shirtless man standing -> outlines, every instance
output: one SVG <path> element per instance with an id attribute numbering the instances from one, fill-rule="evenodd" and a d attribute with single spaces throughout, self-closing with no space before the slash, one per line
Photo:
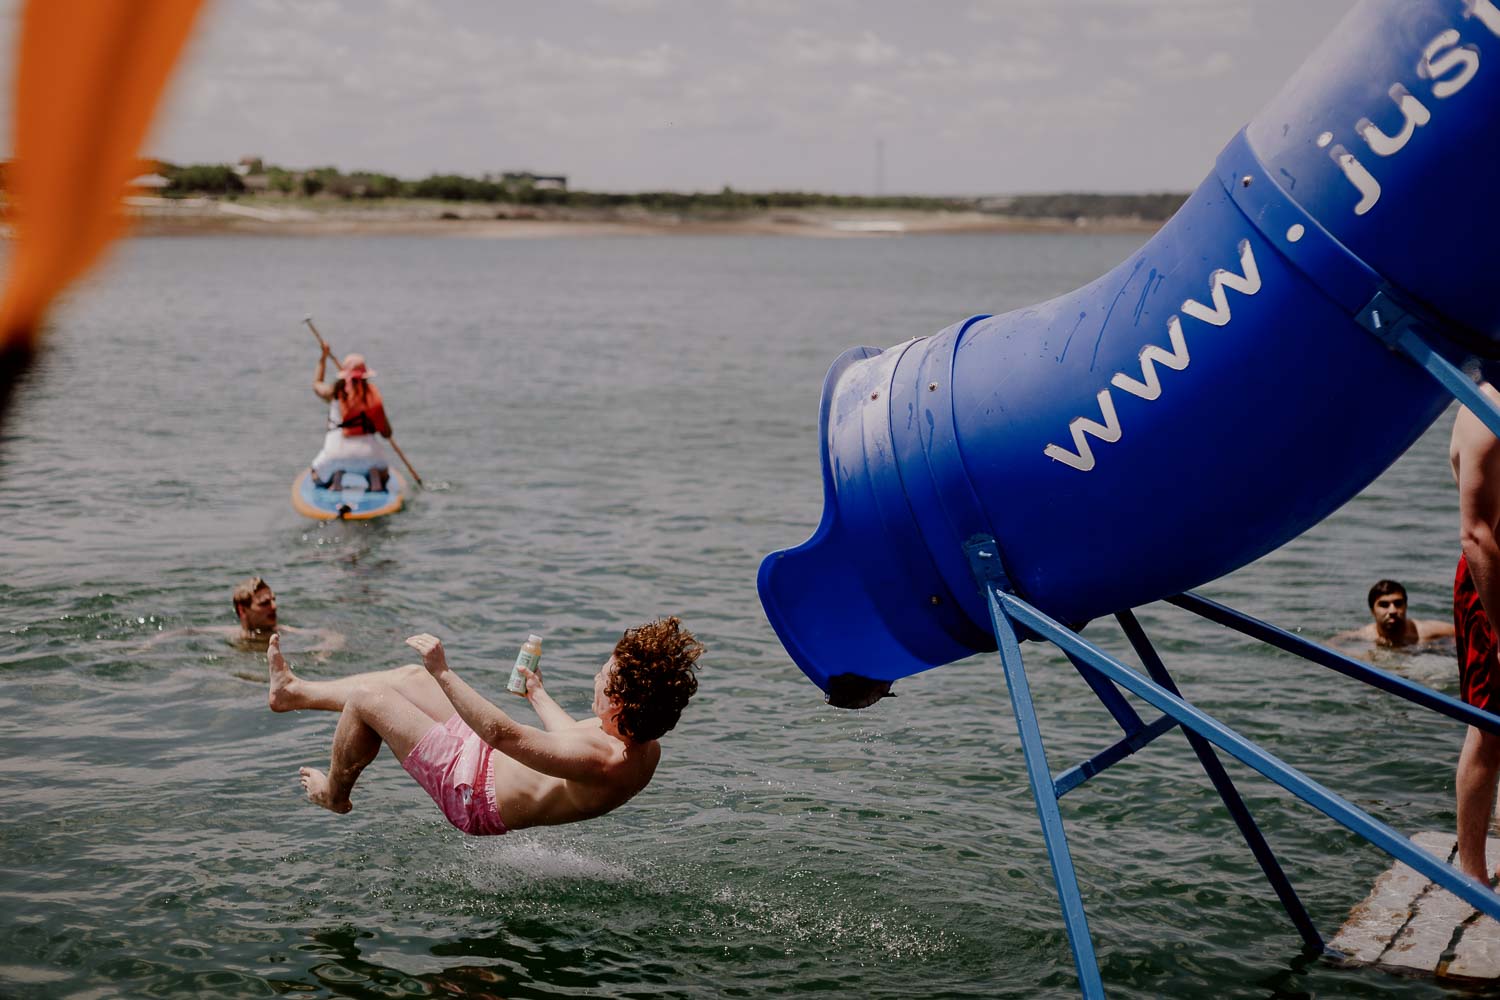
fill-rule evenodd
<path id="1" fill-rule="evenodd" d="M 1450 447 L 1450 460 L 1458 487 L 1462 551 L 1455 577 L 1454 604 L 1457 652 L 1463 701 L 1490 712 L 1500 712 L 1500 671 L 1491 616 L 1500 613 L 1500 545 L 1496 532 L 1500 522 L 1500 442 L 1468 408 L 1462 408 L 1455 422 Z M 1456 773 L 1458 857 L 1461 870 L 1486 884 L 1490 877 L 1486 856 L 1487 835 L 1500 776 L 1500 736 L 1469 726 Z M 1500 403 L 1500 391 L 1486 382 L 1479 389 L 1490 399 Z"/>
<path id="2" fill-rule="evenodd" d="M 650 782 L 660 757 L 659 737 L 674 727 L 697 685 L 696 662 L 703 648 L 674 616 L 627 630 L 594 678 L 593 716 L 575 721 L 544 690 L 540 674 L 526 671 L 527 697 L 543 724 L 541 729 L 519 723 L 460 679 L 448 665 L 440 639 L 424 633 L 405 640 L 422 655 L 422 664 L 328 681 L 310 681 L 296 676 L 284 660 L 274 635 L 268 646 L 271 710 L 317 709 L 340 712 L 328 773 L 304 766 L 299 773 L 310 801 L 339 814 L 351 811 L 350 792 L 363 769 L 375 759 L 383 742 L 437 803 L 453 826 L 470 835 L 491 835 L 532 826 L 561 824 L 597 817 L 625 803 Z"/>

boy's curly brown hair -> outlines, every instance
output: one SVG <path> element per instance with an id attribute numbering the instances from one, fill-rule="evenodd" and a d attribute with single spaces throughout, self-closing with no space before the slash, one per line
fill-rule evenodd
<path id="1" fill-rule="evenodd" d="M 657 620 L 626 630 L 612 652 L 617 667 L 604 687 L 604 695 L 621 705 L 617 723 L 621 734 L 636 742 L 655 740 L 674 727 L 689 699 L 697 690 L 696 663 L 704 648 L 675 616 Z"/>

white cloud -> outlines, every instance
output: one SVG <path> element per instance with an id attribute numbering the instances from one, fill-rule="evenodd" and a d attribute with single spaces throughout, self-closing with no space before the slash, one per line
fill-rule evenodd
<path id="1" fill-rule="evenodd" d="M 646 14 L 653 14 L 663 9 L 666 4 L 666 0 L 591 0 L 596 5 L 617 14 L 629 15 Z"/>
<path id="2" fill-rule="evenodd" d="M 793 62 L 811 66 L 822 67 L 849 64 L 864 67 L 875 67 L 889 64 L 898 60 L 900 53 L 896 47 L 886 42 L 872 31 L 867 30 L 852 38 L 837 38 L 802 29 L 796 29 L 786 35 L 780 45 L 780 51 Z"/>
<path id="3" fill-rule="evenodd" d="M 778 18 L 791 17 L 802 18 L 807 16 L 810 6 L 803 0 L 731 0 L 730 6 L 738 12 L 753 18 L 774 17 Z M 823 13 L 848 14 L 858 7 L 856 0 L 819 0 L 818 7 Z"/>
<path id="4" fill-rule="evenodd" d="M 1249 3 L 1223 3 L 1216 0 L 1113 0 L 1107 5 L 1094 5 L 1079 24 L 1085 37 L 1101 40 L 1128 41 L 1149 41 L 1239 37 L 1250 32 L 1257 15 L 1254 5 Z"/>
<path id="5" fill-rule="evenodd" d="M 1146 54 L 1133 54 L 1127 60 L 1128 65 L 1157 81 L 1174 82 L 1189 80 L 1200 80 L 1223 76 L 1233 69 L 1233 58 L 1226 51 L 1188 52 L 1174 45 L 1163 45 Z"/>
<path id="6" fill-rule="evenodd" d="M 1076 7 L 1076 3 L 1060 4 L 1053 0 L 973 0 L 962 12 L 963 19 L 990 28 L 998 27 L 1007 30 L 1021 31 L 1033 35 L 1060 35 L 1075 21 L 1072 12 Z"/>
<path id="7" fill-rule="evenodd" d="M 326 24 L 344 16 L 345 12 L 337 0 L 253 0 L 252 6 L 261 17 L 283 22 L 293 21 L 316 25 Z"/>

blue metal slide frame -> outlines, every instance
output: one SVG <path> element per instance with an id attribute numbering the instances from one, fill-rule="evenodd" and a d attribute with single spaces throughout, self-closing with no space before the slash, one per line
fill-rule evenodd
<path id="1" fill-rule="evenodd" d="M 1059 805 L 1061 796 L 1171 729 L 1180 726 L 1309 950 L 1322 951 L 1325 945 L 1218 758 L 1216 746 L 1491 917 L 1500 919 L 1500 894 L 1418 848 L 1408 839 L 1184 700 L 1132 611 L 1116 616 L 1150 677 L 1143 676 L 1010 592 L 993 538 L 978 536 L 965 546 L 971 568 L 985 593 L 1033 793 L 1083 997 L 1102 998 L 1104 994 L 1080 890 L 1068 846 Z M 1020 633 L 1051 642 L 1069 657 L 1126 733 L 1122 740 L 1055 778 L 1051 774 L 1020 650 Z M 1184 594 L 1167 599 L 1173 604 L 1280 648 L 1470 725 L 1500 734 L 1500 717 L 1484 712 L 1196 595 Z M 1117 685 L 1163 713 L 1159 719 L 1145 724 L 1118 693 Z"/>
<path id="2" fill-rule="evenodd" d="M 1083 997 L 1091 999 L 1105 996 L 1059 806 L 1060 797 L 1179 725 L 1309 951 L 1325 951 L 1326 946 L 1214 750 L 1216 746 L 1491 917 L 1500 920 L 1500 894 L 1417 848 L 1411 841 L 1193 706 L 1184 698 L 1131 610 L 1115 615 L 1150 678 L 1142 676 L 1012 593 L 993 537 L 980 534 L 964 545 L 969 566 L 986 599 Z M 1050 641 L 1067 656 L 1123 731 L 1122 739 L 1054 778 L 1050 770 L 1020 650 L 1021 637 Z M 1184 592 L 1165 601 L 1250 637 L 1464 723 L 1500 734 L 1500 718 L 1198 595 Z M 1357 318 L 1373 335 L 1426 371 L 1500 438 L 1500 410 L 1450 358 L 1454 351 L 1384 290 L 1376 293 Z M 1163 713 L 1147 724 L 1118 690 L 1123 687 Z"/>

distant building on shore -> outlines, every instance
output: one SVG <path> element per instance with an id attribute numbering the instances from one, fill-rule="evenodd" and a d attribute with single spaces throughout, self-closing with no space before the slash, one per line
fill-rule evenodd
<path id="1" fill-rule="evenodd" d="M 539 190 L 567 190 L 567 175 L 541 175 L 526 171 L 504 172 L 501 176 L 501 183 L 512 190 L 517 190 L 528 188 Z"/>
<path id="2" fill-rule="evenodd" d="M 264 194 L 269 193 L 271 186 L 262 157 L 257 156 L 244 156 L 239 159 L 234 171 L 240 176 L 246 192 L 252 194 Z"/>

